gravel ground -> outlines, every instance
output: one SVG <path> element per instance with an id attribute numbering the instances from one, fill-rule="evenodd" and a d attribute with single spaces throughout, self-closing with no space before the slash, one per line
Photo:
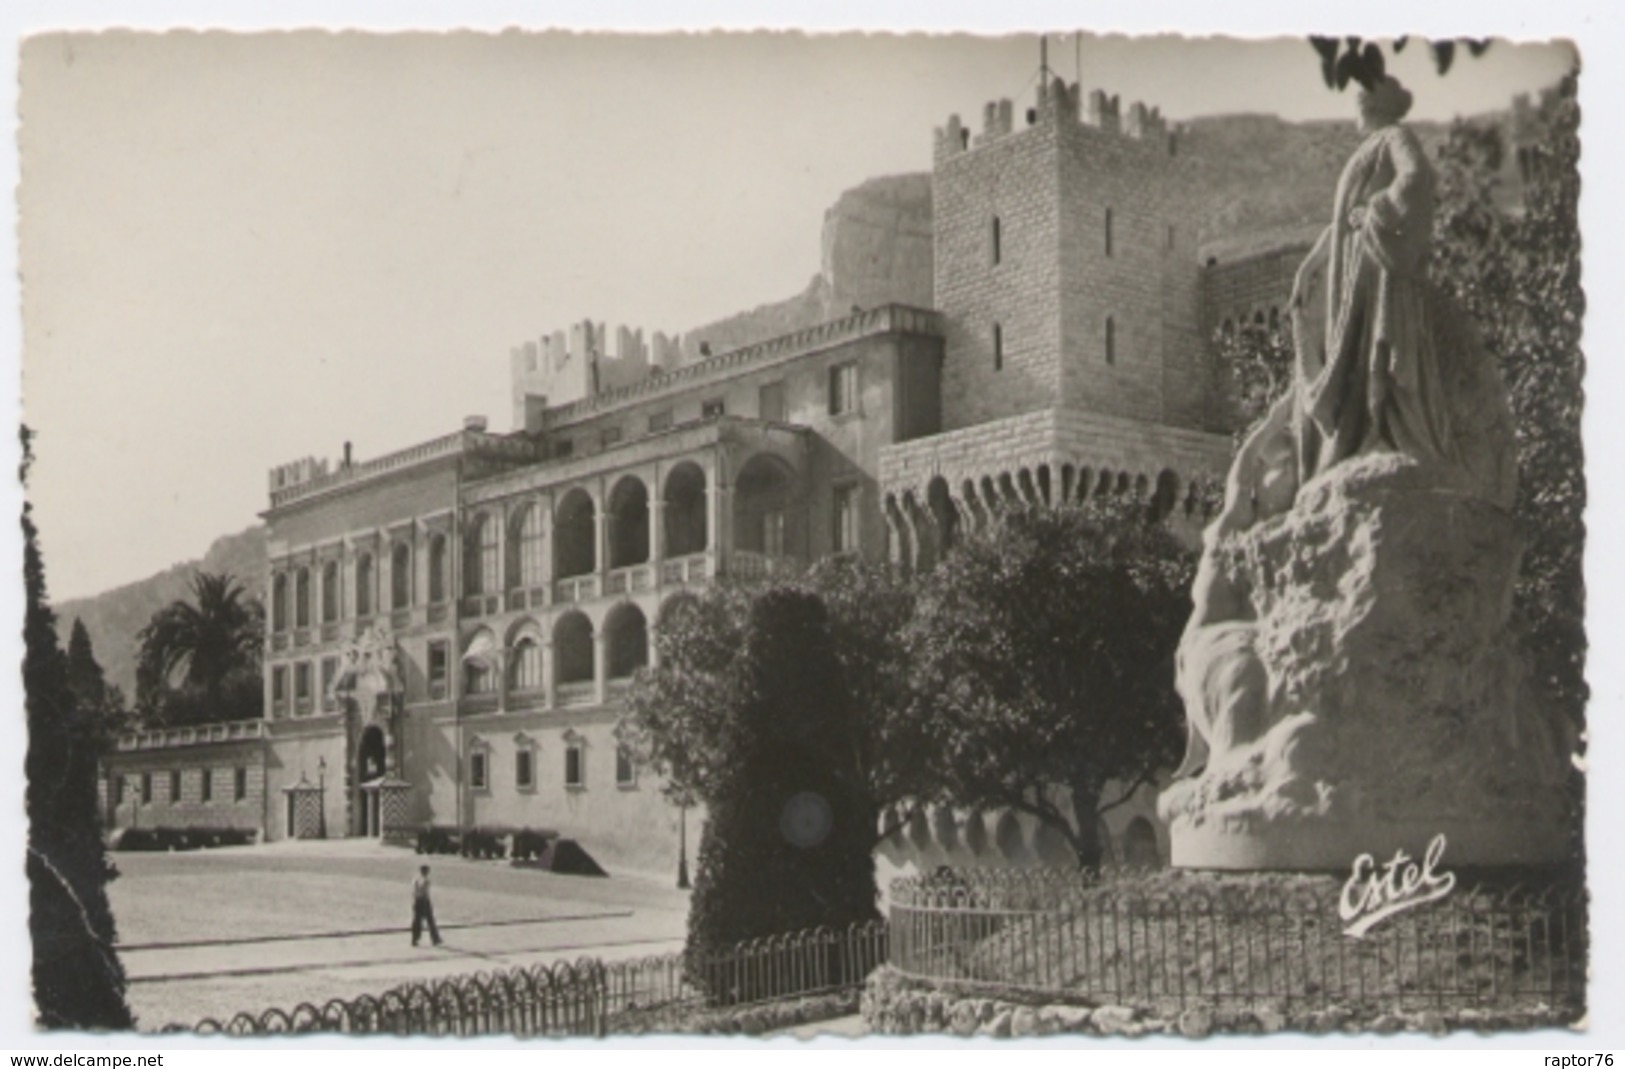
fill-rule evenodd
<path id="1" fill-rule="evenodd" d="M 143 1030 L 248 1012 L 380 992 L 403 982 L 592 956 L 609 959 L 663 952 L 681 947 L 689 897 L 666 882 L 638 876 L 570 877 L 451 857 L 426 857 L 365 841 L 347 840 L 319 843 L 288 843 L 172 854 L 114 854 L 121 876 L 109 886 L 133 1008 Z M 408 940 L 411 880 L 424 861 L 433 867 L 435 908 L 447 945 L 413 949 Z"/>

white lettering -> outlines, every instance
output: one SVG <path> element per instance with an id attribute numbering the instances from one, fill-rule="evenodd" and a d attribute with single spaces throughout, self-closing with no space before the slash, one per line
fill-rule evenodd
<path id="1" fill-rule="evenodd" d="M 1350 876 L 1343 888 L 1339 903 L 1339 917 L 1347 924 L 1343 934 L 1358 939 L 1380 921 L 1397 913 L 1445 897 L 1455 886 L 1455 873 L 1435 873 L 1446 847 L 1446 837 L 1441 833 L 1430 842 L 1420 866 L 1401 849 L 1379 869 L 1372 854 L 1361 854 L 1355 859 Z"/>

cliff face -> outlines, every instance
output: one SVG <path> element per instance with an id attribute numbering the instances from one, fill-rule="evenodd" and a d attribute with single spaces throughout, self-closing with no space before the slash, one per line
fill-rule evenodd
<path id="1" fill-rule="evenodd" d="M 224 572 L 235 576 L 253 598 L 262 598 L 268 579 L 264 526 L 258 524 L 240 532 L 215 539 L 202 559 L 181 563 L 150 577 L 91 597 L 69 600 L 56 605 L 60 640 L 65 646 L 76 618 L 83 621 L 108 682 L 122 688 L 127 699 L 134 702 L 138 647 L 136 636 L 155 612 L 176 599 L 190 598 L 192 575 L 197 571 Z"/>
<path id="2" fill-rule="evenodd" d="M 930 175 L 908 174 L 872 179 L 843 193 L 825 213 L 822 234 L 821 270 L 800 294 L 685 331 L 684 337 L 690 348 L 706 341 L 712 353 L 720 353 L 850 314 L 853 308 L 870 308 L 891 302 L 929 308 L 932 300 L 933 279 Z"/>

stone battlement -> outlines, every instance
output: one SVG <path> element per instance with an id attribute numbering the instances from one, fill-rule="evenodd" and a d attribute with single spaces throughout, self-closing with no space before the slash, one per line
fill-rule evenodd
<path id="1" fill-rule="evenodd" d="M 303 458 L 271 468 L 268 477 L 269 490 L 273 492 L 311 482 L 329 474 L 330 464 L 326 458 L 319 459 L 313 456 L 308 456 Z"/>
<path id="2" fill-rule="evenodd" d="M 1101 89 L 1091 90 L 1085 100 L 1079 83 L 1068 83 L 1057 76 L 1052 82 L 1038 86 L 1034 106 L 1026 111 L 1026 126 L 1067 122 L 1138 140 L 1164 142 L 1170 155 L 1174 153 L 1174 136 L 1159 109 L 1136 101 L 1123 108 L 1118 96 L 1109 96 Z M 1010 136 L 1015 132 L 1012 102 L 1007 98 L 985 104 L 981 131 L 973 134 L 957 114 L 951 115 L 945 126 L 936 128 L 934 158 L 937 163 Z"/>
<path id="3" fill-rule="evenodd" d="M 646 337 L 643 328 L 616 327 L 612 335 L 608 326 L 587 319 L 534 340 L 528 340 L 510 350 L 516 427 L 525 424 L 524 406 L 526 396 L 546 398 L 549 404 L 570 403 L 604 391 L 620 389 L 669 372 L 699 356 L 697 339 L 686 347 L 682 335 L 655 331 Z"/>

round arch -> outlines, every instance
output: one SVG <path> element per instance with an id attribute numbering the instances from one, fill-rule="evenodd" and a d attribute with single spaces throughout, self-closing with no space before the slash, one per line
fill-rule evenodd
<path id="1" fill-rule="evenodd" d="M 666 557 L 678 557 L 703 552 L 708 544 L 707 503 L 707 480 L 704 470 L 694 461 L 682 461 L 667 474 L 662 488 L 664 549 Z"/>

